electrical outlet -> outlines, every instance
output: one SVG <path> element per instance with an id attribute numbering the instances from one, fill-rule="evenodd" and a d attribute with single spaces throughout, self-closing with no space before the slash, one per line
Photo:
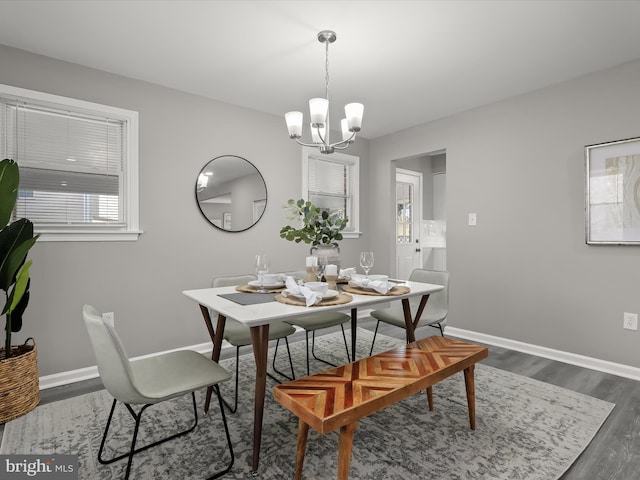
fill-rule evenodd
<path id="1" fill-rule="evenodd" d="M 107 312 L 102 314 L 102 318 L 104 322 L 105 322 L 112 327 L 114 327 L 114 321 L 115 323 L 114 316 L 114 312 Z"/>
<path id="2" fill-rule="evenodd" d="M 477 214 L 475 213 L 469 213 L 468 216 L 468 225 L 471 226 L 476 226 L 477 224 Z"/>
<path id="3" fill-rule="evenodd" d="M 625 329 L 634 330 L 638 330 L 638 314 L 634 313 L 632 313 L 624 312 L 623 321 L 623 328 Z"/>

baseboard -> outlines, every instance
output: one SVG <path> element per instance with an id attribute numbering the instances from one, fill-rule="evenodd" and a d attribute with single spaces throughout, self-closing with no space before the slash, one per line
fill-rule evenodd
<path id="1" fill-rule="evenodd" d="M 468 340 L 496 346 L 574 365 L 635 380 L 640 380 L 640 368 L 598 359 L 504 338 L 462 329 L 447 325 L 445 330 L 446 334 Z M 40 389 L 43 390 L 99 377 L 97 366 L 83 368 L 40 377 Z M 211 342 L 180 348 L 193 350 L 203 354 L 211 354 Z M 364 318 L 368 316 L 371 310 L 367 309 L 358 313 L 358 318 Z M 134 358 L 146 358 L 167 352 L 159 352 Z M 222 347 L 223 349 L 234 348 L 224 341 Z M 174 351 L 179 349 L 167 350 Z"/>
<path id="2" fill-rule="evenodd" d="M 504 338 L 471 331 L 454 327 L 447 325 L 445 332 L 446 334 L 468 340 L 500 347 L 570 364 L 635 380 L 640 380 L 640 368 L 576 354 Z"/>

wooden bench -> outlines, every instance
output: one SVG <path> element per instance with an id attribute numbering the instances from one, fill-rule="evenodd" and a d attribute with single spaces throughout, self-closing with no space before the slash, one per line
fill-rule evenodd
<path id="1" fill-rule="evenodd" d="M 429 397 L 429 409 L 433 410 L 431 387 L 438 382 L 460 371 L 464 371 L 470 426 L 475 431 L 475 412 L 474 367 L 477 362 L 488 356 L 488 348 L 440 336 L 432 336 L 355 362 L 279 385 L 274 388 L 274 398 L 286 408 L 299 417 L 295 480 L 301 480 L 309 426 L 324 435 L 340 427 L 337 479 L 348 480 L 353 438 L 358 420 L 419 392 L 426 389 Z"/>

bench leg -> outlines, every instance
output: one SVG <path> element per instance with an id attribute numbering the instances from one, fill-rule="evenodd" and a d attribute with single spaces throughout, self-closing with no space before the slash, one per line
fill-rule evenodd
<path id="1" fill-rule="evenodd" d="M 304 422 L 300 418 L 299 422 L 298 433 L 297 446 L 296 463 L 295 480 L 301 480 L 305 453 L 306 451 L 307 442 L 309 427 L 309 425 Z"/>
<path id="2" fill-rule="evenodd" d="M 350 463 L 352 452 L 352 446 L 354 434 L 357 427 L 357 422 L 341 427 L 340 431 L 338 461 L 338 474 L 337 476 L 338 480 L 348 480 L 349 474 Z"/>
<path id="3" fill-rule="evenodd" d="M 433 395 L 433 391 L 432 387 L 428 387 L 426 391 L 428 403 L 429 412 L 434 410 Z"/>
<path id="4" fill-rule="evenodd" d="M 472 430 L 476 429 L 475 401 L 474 373 L 475 366 L 472 365 L 464 370 L 464 374 L 468 407 L 469 412 L 470 426 Z"/>

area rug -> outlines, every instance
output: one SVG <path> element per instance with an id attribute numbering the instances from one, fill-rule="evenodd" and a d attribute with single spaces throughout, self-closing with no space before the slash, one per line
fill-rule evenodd
<path id="1" fill-rule="evenodd" d="M 613 404 L 478 363 L 476 370 L 477 430 L 470 431 L 463 375 L 458 374 L 434 386 L 435 412 L 428 412 L 425 394 L 418 394 L 362 420 L 355 433 L 350 478 L 365 480 L 395 479 L 482 480 L 557 480 L 585 449 L 613 409 Z M 6 424 L 0 450 L 1 454 L 78 454 L 80 479 L 123 479 L 125 461 L 106 466 L 97 463 L 97 453 L 112 398 L 105 390 L 37 407 L 27 415 Z M 217 402 L 208 413 L 200 415 L 199 425 L 194 432 L 139 454 L 134 459 L 131 479 L 203 479 L 221 468 L 226 457 L 226 445 Z M 280 480 L 294 477 L 297 419 L 272 399 L 271 389 L 275 382 L 269 381 L 266 401 L 259 478 Z M 244 479 L 251 472 L 254 368 L 252 354 L 242 355 L 238 413 L 227 415 L 236 457 L 233 470 L 223 478 Z M 304 468 L 304 479 L 331 479 L 336 477 L 338 442 L 338 432 L 323 436 L 311 429 Z M 175 431 L 188 423 L 191 413 L 190 396 L 150 408 L 139 438 L 143 442 L 168 430 Z M 343 364 L 345 353 L 340 333 L 316 338 L 316 353 Z M 132 419 L 125 409 L 120 408 L 114 426 L 118 434 L 107 443 L 120 453 L 127 450 Z M 305 367 L 304 342 L 291 343 L 293 359 L 300 373 Z M 382 351 L 401 344 L 400 340 L 378 335 L 375 351 Z M 367 353 L 371 340 L 370 332 L 358 329 L 358 351 Z M 287 372 L 286 358 L 283 354 L 278 364 L 279 370 Z M 232 397 L 233 381 L 224 386 L 227 399 Z M 233 372 L 233 359 L 220 362 Z M 312 363 L 316 370 L 326 369 L 322 363 Z M 204 403 L 202 392 L 197 398 L 200 406 Z"/>

